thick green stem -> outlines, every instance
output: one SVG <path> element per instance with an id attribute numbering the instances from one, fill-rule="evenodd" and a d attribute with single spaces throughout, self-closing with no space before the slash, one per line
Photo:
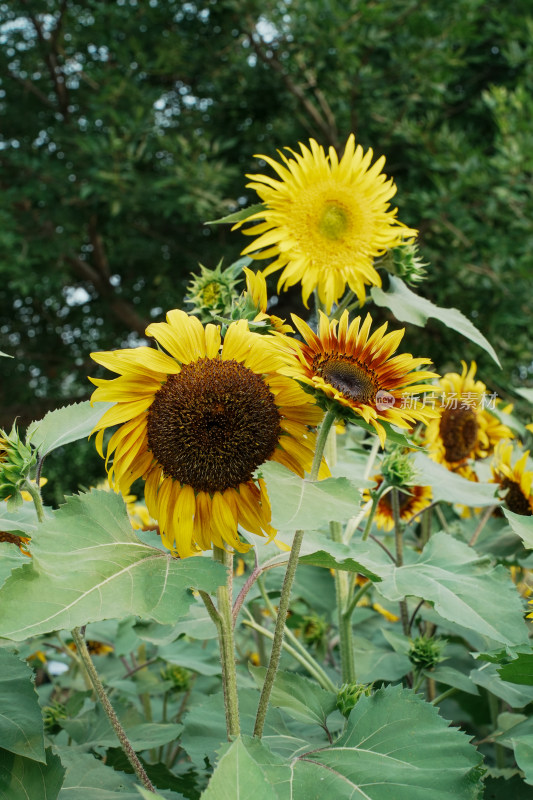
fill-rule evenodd
<path id="1" fill-rule="evenodd" d="M 351 619 L 354 611 L 357 605 L 364 595 L 371 589 L 373 585 L 370 580 L 361 586 L 359 590 L 353 594 L 347 607 L 345 611 L 345 616 Z"/>
<path id="2" fill-rule="evenodd" d="M 261 739 L 270 697 L 280 660 L 285 629 L 285 624 L 289 605 L 290 595 L 304 533 L 302 530 L 298 530 L 295 534 L 281 592 L 271 654 L 259 702 L 253 735 Z"/>
<path id="3" fill-rule="evenodd" d="M 215 546 L 213 550 L 213 559 L 225 565 L 227 572 L 227 583 L 217 588 L 217 601 L 219 624 L 218 629 L 222 668 L 223 689 L 226 715 L 226 722 L 228 738 L 239 735 L 240 730 L 234 640 L 233 631 L 232 600 L 230 596 L 230 588 L 232 584 L 232 555 L 223 549 Z"/>
<path id="4" fill-rule="evenodd" d="M 342 570 L 334 570 L 339 634 L 339 640 L 341 657 L 342 683 L 355 683 L 355 670 L 353 637 L 351 621 L 351 614 L 347 614 L 350 604 L 351 586 L 350 573 Z M 342 542 L 342 527 L 340 523 L 331 521 L 330 526 L 331 539 L 335 542 Z"/>
<path id="5" fill-rule="evenodd" d="M 79 628 L 74 628 L 71 633 L 79 655 L 86 669 L 94 689 L 107 715 L 120 743 L 122 748 L 137 776 L 145 788 L 155 793 L 155 789 L 148 777 L 131 744 L 110 702 L 104 687 L 91 659 L 87 646 Z"/>
<path id="6" fill-rule="evenodd" d="M 403 526 L 401 521 L 400 512 L 399 492 L 397 488 L 393 486 L 391 494 L 391 502 L 393 515 L 395 535 L 396 563 L 397 568 L 403 566 Z M 402 599 L 399 604 L 403 631 L 406 636 L 409 636 L 410 627 L 409 626 L 409 618 L 406 599 Z"/>
<path id="7" fill-rule="evenodd" d="M 500 701 L 494 694 L 487 690 L 491 720 L 495 732 L 498 728 L 498 721 Z M 504 769 L 506 764 L 505 751 L 502 745 L 494 741 L 494 753 L 497 769 Z"/>
<path id="8" fill-rule="evenodd" d="M 38 519 L 41 524 L 45 520 L 43 505 L 40 492 L 39 487 L 30 480 L 26 480 L 24 484 L 23 489 L 30 494 L 35 507 Z"/>

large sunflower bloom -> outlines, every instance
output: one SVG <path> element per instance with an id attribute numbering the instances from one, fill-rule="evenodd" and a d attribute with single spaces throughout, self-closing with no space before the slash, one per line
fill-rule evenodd
<path id="1" fill-rule="evenodd" d="M 499 484 L 504 493 L 503 498 L 509 510 L 521 515 L 529 516 L 533 515 L 533 471 L 526 469 L 529 451 L 525 451 L 522 455 L 513 465 L 512 461 L 513 447 L 509 441 L 501 440 L 495 448 L 494 459 L 492 466 L 493 481 Z"/>
<path id="2" fill-rule="evenodd" d="M 413 358 L 409 353 L 393 356 L 404 334 L 404 329 L 386 334 L 387 322 L 370 336 L 372 319 L 369 313 L 364 321 L 358 316 L 348 326 L 348 312 L 344 311 L 339 322 L 331 321 L 321 311 L 318 335 L 301 319 L 292 314 L 293 321 L 304 339 L 303 344 L 295 340 L 292 344 L 298 357 L 296 365 L 287 368 L 286 373 L 314 389 L 317 394 L 339 404 L 339 411 L 349 409 L 352 413 L 361 417 L 375 429 L 383 446 L 387 434 L 379 419 L 408 430 L 418 421 L 426 422 L 436 413 L 413 396 L 420 392 L 432 391 L 434 387 L 421 382 L 438 375 L 427 371 L 414 371 L 431 361 L 426 358 Z"/>
<path id="3" fill-rule="evenodd" d="M 363 304 L 365 297 L 365 285 L 381 286 L 381 280 L 372 262 L 391 248 L 416 235 L 416 231 L 406 227 L 396 219 L 397 209 L 390 209 L 389 201 L 396 192 L 396 185 L 381 172 L 386 159 L 382 156 L 370 167 L 374 152 L 370 149 L 365 153 L 350 134 L 341 161 L 331 146 L 327 155 L 321 145 L 311 138 L 308 147 L 300 143 L 301 155 L 286 147 L 292 157 L 288 158 L 279 151 L 282 164 L 264 155 L 257 156 L 274 169 L 280 180 L 261 174 L 246 175 L 253 181 L 246 186 L 255 190 L 265 205 L 264 209 L 253 214 L 234 227 L 240 227 L 244 222 L 263 220 L 243 232 L 259 237 L 242 251 L 256 259 L 276 258 L 264 271 L 267 275 L 282 269 L 277 291 L 301 282 L 303 299 L 306 304 L 311 293 L 317 288 L 319 298 L 329 312 L 343 294 L 347 284 Z"/>
<path id="4" fill-rule="evenodd" d="M 97 387 L 91 400 L 116 402 L 105 414 L 94 430 L 99 431 L 96 444 L 101 456 L 104 429 L 120 424 L 108 443 L 106 465 L 113 454 L 113 462 L 108 471 L 111 485 L 126 495 L 134 481 L 142 476 L 145 481 L 145 500 L 150 515 L 158 521 L 163 543 L 181 557 L 227 544 L 240 551 L 247 549 L 236 534 L 238 525 L 255 534 L 273 536 L 270 507 L 263 479 L 254 479 L 254 471 L 267 460 L 276 460 L 301 476 L 311 467 L 314 449 L 314 435 L 308 429 L 320 421 L 322 413 L 295 382 L 277 372 L 286 362 L 286 352 L 282 359 L 271 338 L 251 333 L 245 320 L 230 324 L 221 349 L 220 328 L 210 323 L 204 328 L 197 319 L 175 309 L 167 314 L 167 322 L 150 324 L 146 331 L 166 352 L 146 347 L 91 354 L 94 360 L 120 375 L 112 380 L 92 379 Z"/>
<path id="5" fill-rule="evenodd" d="M 488 389 L 483 382 L 474 378 L 477 367 L 474 361 L 468 370 L 466 363 L 462 361 L 462 373 L 448 373 L 443 376 L 435 388 L 440 390 L 442 394 L 441 404 L 438 417 L 430 422 L 425 433 L 425 440 L 429 447 L 431 457 L 451 470 L 456 471 L 471 479 L 473 478 L 472 472 L 468 460 L 484 458 L 493 452 L 495 444 L 502 439 L 513 438 L 513 432 L 484 407 Z"/>

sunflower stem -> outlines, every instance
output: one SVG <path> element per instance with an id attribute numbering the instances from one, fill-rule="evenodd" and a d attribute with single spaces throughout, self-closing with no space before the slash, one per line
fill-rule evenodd
<path id="1" fill-rule="evenodd" d="M 234 736 L 239 736 L 240 730 L 234 641 L 233 632 L 233 620 L 230 590 L 232 583 L 232 554 L 221 548 L 213 546 L 213 559 L 223 564 L 227 571 L 227 582 L 217 588 L 217 601 L 219 624 L 217 625 L 221 657 L 224 700 L 225 705 L 227 733 L 229 741 Z"/>
<path id="2" fill-rule="evenodd" d="M 263 730 L 270 697 L 278 668 L 282 649 L 285 630 L 285 625 L 289 604 L 291 589 L 298 562 L 299 554 L 304 534 L 304 530 L 298 530 L 295 534 L 281 592 L 270 659 L 260 697 L 253 735 L 258 738 L 262 737 Z"/>
<path id="3" fill-rule="evenodd" d="M 155 793 L 155 789 L 148 777 L 129 740 L 111 704 L 103 685 L 91 659 L 85 640 L 79 628 L 74 628 L 71 633 L 79 655 L 83 663 L 94 689 L 115 732 L 124 752 L 127 757 L 139 780 L 148 791 Z"/>
<path id="4" fill-rule="evenodd" d="M 349 290 L 342 301 L 338 306 L 335 311 L 330 318 L 332 320 L 339 320 L 343 313 L 350 305 L 356 296 L 353 291 Z"/>
<path id="5" fill-rule="evenodd" d="M 336 594 L 340 649 L 341 655 L 342 683 L 355 683 L 355 669 L 353 635 L 351 621 L 351 613 L 347 613 L 350 607 L 351 597 L 350 575 L 346 571 L 334 570 L 334 577 Z M 330 524 L 330 533 L 332 541 L 342 543 L 343 537 L 342 527 L 340 523 L 333 521 Z"/>
<path id="6" fill-rule="evenodd" d="M 23 486 L 23 490 L 28 491 L 31 497 L 35 507 L 39 523 L 41 523 L 45 521 L 44 510 L 41 495 L 39 487 L 30 480 L 26 480 Z"/>
<path id="7" fill-rule="evenodd" d="M 313 481 L 317 480 L 323 456 L 324 451 L 329 434 L 336 417 L 336 411 L 331 409 L 326 412 L 317 435 L 315 452 L 310 475 L 310 480 Z"/>
<path id="8" fill-rule="evenodd" d="M 364 595 L 371 589 L 373 585 L 371 581 L 369 580 L 358 589 L 358 591 L 353 594 L 347 607 L 345 611 L 345 616 L 351 620 L 354 611 L 357 605 Z"/>
<path id="9" fill-rule="evenodd" d="M 391 502 L 393 515 L 395 535 L 396 563 L 397 568 L 403 566 L 403 528 L 400 515 L 400 509 L 399 492 L 397 487 L 393 487 L 391 493 Z M 409 617 L 406 599 L 402 599 L 399 604 L 403 631 L 406 636 L 409 636 Z"/>

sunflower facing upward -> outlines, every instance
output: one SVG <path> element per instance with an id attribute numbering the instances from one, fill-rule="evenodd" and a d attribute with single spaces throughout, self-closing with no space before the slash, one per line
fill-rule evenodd
<path id="1" fill-rule="evenodd" d="M 362 305 L 365 299 L 365 285 L 381 286 L 381 280 L 372 262 L 390 249 L 415 236 L 417 232 L 405 226 L 396 219 L 397 209 L 390 209 L 389 202 L 396 192 L 396 185 L 381 172 L 385 162 L 383 155 L 371 166 L 373 152 L 370 148 L 366 153 L 350 134 L 341 161 L 331 146 L 328 153 L 312 138 L 308 147 L 300 143 L 301 155 L 287 147 L 290 158 L 279 152 L 282 164 L 264 155 L 257 155 L 276 171 L 279 180 L 260 174 L 246 175 L 253 180 L 246 187 L 255 190 L 266 207 L 233 226 L 238 228 L 245 222 L 263 220 L 243 233 L 259 237 L 244 249 L 243 253 L 257 259 L 276 258 L 263 272 L 267 275 L 282 269 L 277 291 L 301 282 L 303 299 L 305 304 L 315 288 L 328 313 L 343 294 L 347 285 L 357 296 Z"/>
<path id="2" fill-rule="evenodd" d="M 183 558 L 196 552 L 229 545 L 240 551 L 247 549 L 237 535 L 237 525 L 257 535 L 273 536 L 270 507 L 264 481 L 253 476 L 256 469 L 267 460 L 276 460 L 300 476 L 311 467 L 315 435 L 308 429 L 321 421 L 322 412 L 295 382 L 277 372 L 287 361 L 272 338 L 251 333 L 245 320 L 230 324 L 222 346 L 219 326 L 203 324 L 180 310 L 167 313 L 167 322 L 150 324 L 146 330 L 166 352 L 146 347 L 91 354 L 95 361 L 120 375 L 112 380 L 91 379 L 97 387 L 91 400 L 116 402 L 97 423 L 97 447 L 101 455 L 104 429 L 120 424 L 108 443 L 106 463 L 114 456 L 108 471 L 110 484 L 126 495 L 134 481 L 142 476 L 145 481 L 145 500 L 150 515 L 158 521 L 164 545 Z"/>
<path id="3" fill-rule="evenodd" d="M 431 362 L 426 358 L 413 358 L 409 353 L 393 356 L 404 334 L 404 329 L 386 334 L 387 322 L 370 336 L 372 319 L 369 313 L 364 321 L 358 316 L 348 326 L 348 312 L 344 311 L 339 321 L 330 321 L 321 311 L 318 335 L 301 319 L 292 314 L 293 321 L 304 339 L 303 344 L 295 340 L 286 340 L 298 357 L 298 361 L 284 370 L 286 374 L 313 388 L 318 396 L 338 405 L 339 411 L 348 410 L 361 417 L 374 428 L 383 446 L 387 434 L 379 419 L 409 430 L 417 421 L 427 422 L 437 413 L 413 396 L 419 392 L 433 391 L 434 387 L 421 382 L 438 375 L 427 371 L 415 371 L 421 366 Z"/>

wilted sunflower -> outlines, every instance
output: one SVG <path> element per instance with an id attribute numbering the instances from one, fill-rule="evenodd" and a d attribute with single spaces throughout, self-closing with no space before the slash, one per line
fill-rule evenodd
<path id="1" fill-rule="evenodd" d="M 448 373 L 443 376 L 435 388 L 441 389 L 441 397 L 438 417 L 430 422 L 425 433 L 425 440 L 429 447 L 431 457 L 451 470 L 456 471 L 468 478 L 474 479 L 468 460 L 484 458 L 492 452 L 497 442 L 504 439 L 513 437 L 512 431 L 484 407 L 488 389 L 483 382 L 474 378 L 477 367 L 474 361 L 468 370 L 466 363 L 462 361 L 462 373 Z"/>
<path id="2" fill-rule="evenodd" d="M 256 259 L 276 258 L 264 271 L 266 276 L 281 269 L 278 291 L 301 282 L 303 299 L 306 304 L 311 293 L 317 287 L 319 298 L 329 312 L 333 304 L 342 296 L 347 284 L 363 304 L 365 297 L 365 285 L 381 286 L 381 279 L 373 265 L 373 260 L 417 233 L 396 220 L 397 209 L 390 209 L 389 201 L 396 192 L 396 185 L 381 172 L 386 159 L 382 156 L 370 167 L 374 152 L 370 149 L 365 154 L 351 133 L 340 161 L 334 148 L 330 147 L 328 153 L 312 138 L 308 147 L 300 143 L 301 155 L 287 147 L 290 158 L 279 152 L 282 164 L 264 155 L 257 156 L 274 169 L 280 180 L 261 174 L 246 175 L 253 180 L 246 187 L 255 190 L 266 206 L 239 223 L 262 220 L 244 233 L 259 237 L 242 251 Z"/>
<path id="3" fill-rule="evenodd" d="M 496 447 L 492 467 L 493 481 L 499 484 L 502 491 L 502 496 L 508 509 L 517 514 L 528 516 L 533 515 L 533 494 L 532 490 L 533 480 L 533 471 L 527 470 L 526 468 L 529 451 L 525 451 L 516 462 L 512 465 L 513 446 L 509 441 L 501 440 Z"/>
<path id="4" fill-rule="evenodd" d="M 432 495 L 431 488 L 427 486 L 415 485 L 398 488 L 398 494 L 400 514 L 401 521 L 408 523 L 413 517 L 417 515 L 431 504 Z M 394 525 L 394 521 L 391 492 L 388 492 L 381 496 L 378 502 L 375 517 L 374 517 L 377 527 L 385 531 L 389 531 L 393 529 Z M 383 476 L 378 475 L 373 478 L 377 483 L 373 490 L 377 490 L 383 481 Z M 366 500 L 370 499 L 370 495 L 367 489 L 363 493 L 363 499 Z"/>
<path id="5" fill-rule="evenodd" d="M 339 411 L 348 409 L 361 417 L 375 429 L 383 446 L 387 434 L 379 419 L 408 430 L 418 421 L 426 422 L 436 413 L 413 396 L 420 392 L 433 391 L 433 386 L 421 382 L 437 376 L 435 372 L 415 371 L 419 367 L 431 362 L 426 358 L 413 358 L 409 353 L 393 356 L 404 334 L 404 329 L 386 334 L 387 322 L 370 336 L 372 317 L 368 314 L 363 324 L 358 316 L 348 326 L 348 312 L 344 311 L 339 322 L 331 321 L 321 311 L 318 335 L 301 319 L 292 314 L 292 319 L 305 341 L 303 344 L 295 340 L 292 344 L 298 357 L 296 366 L 288 367 L 286 373 L 316 390 L 316 394 L 340 405 Z"/>
<path id="6" fill-rule="evenodd" d="M 230 324 L 221 350 L 220 328 L 210 323 L 204 328 L 197 319 L 175 309 L 167 314 L 167 322 L 148 325 L 147 332 L 167 353 L 147 347 L 91 354 L 94 360 L 120 375 L 112 380 L 92 379 L 97 387 L 91 400 L 115 402 L 98 423 L 97 448 L 102 456 L 103 429 L 121 424 L 108 443 L 106 464 L 113 454 L 108 480 L 125 495 L 136 478 L 144 477 L 146 505 L 151 516 L 158 521 L 164 545 L 182 557 L 227 544 L 238 550 L 247 549 L 237 536 L 238 523 L 253 534 L 273 536 L 270 507 L 263 479 L 254 479 L 254 471 L 267 460 L 276 460 L 302 477 L 312 464 L 315 436 L 308 429 L 320 422 L 322 412 L 296 383 L 276 371 L 287 359 L 286 352 L 282 359 L 272 338 L 251 333 L 245 320 Z"/>

